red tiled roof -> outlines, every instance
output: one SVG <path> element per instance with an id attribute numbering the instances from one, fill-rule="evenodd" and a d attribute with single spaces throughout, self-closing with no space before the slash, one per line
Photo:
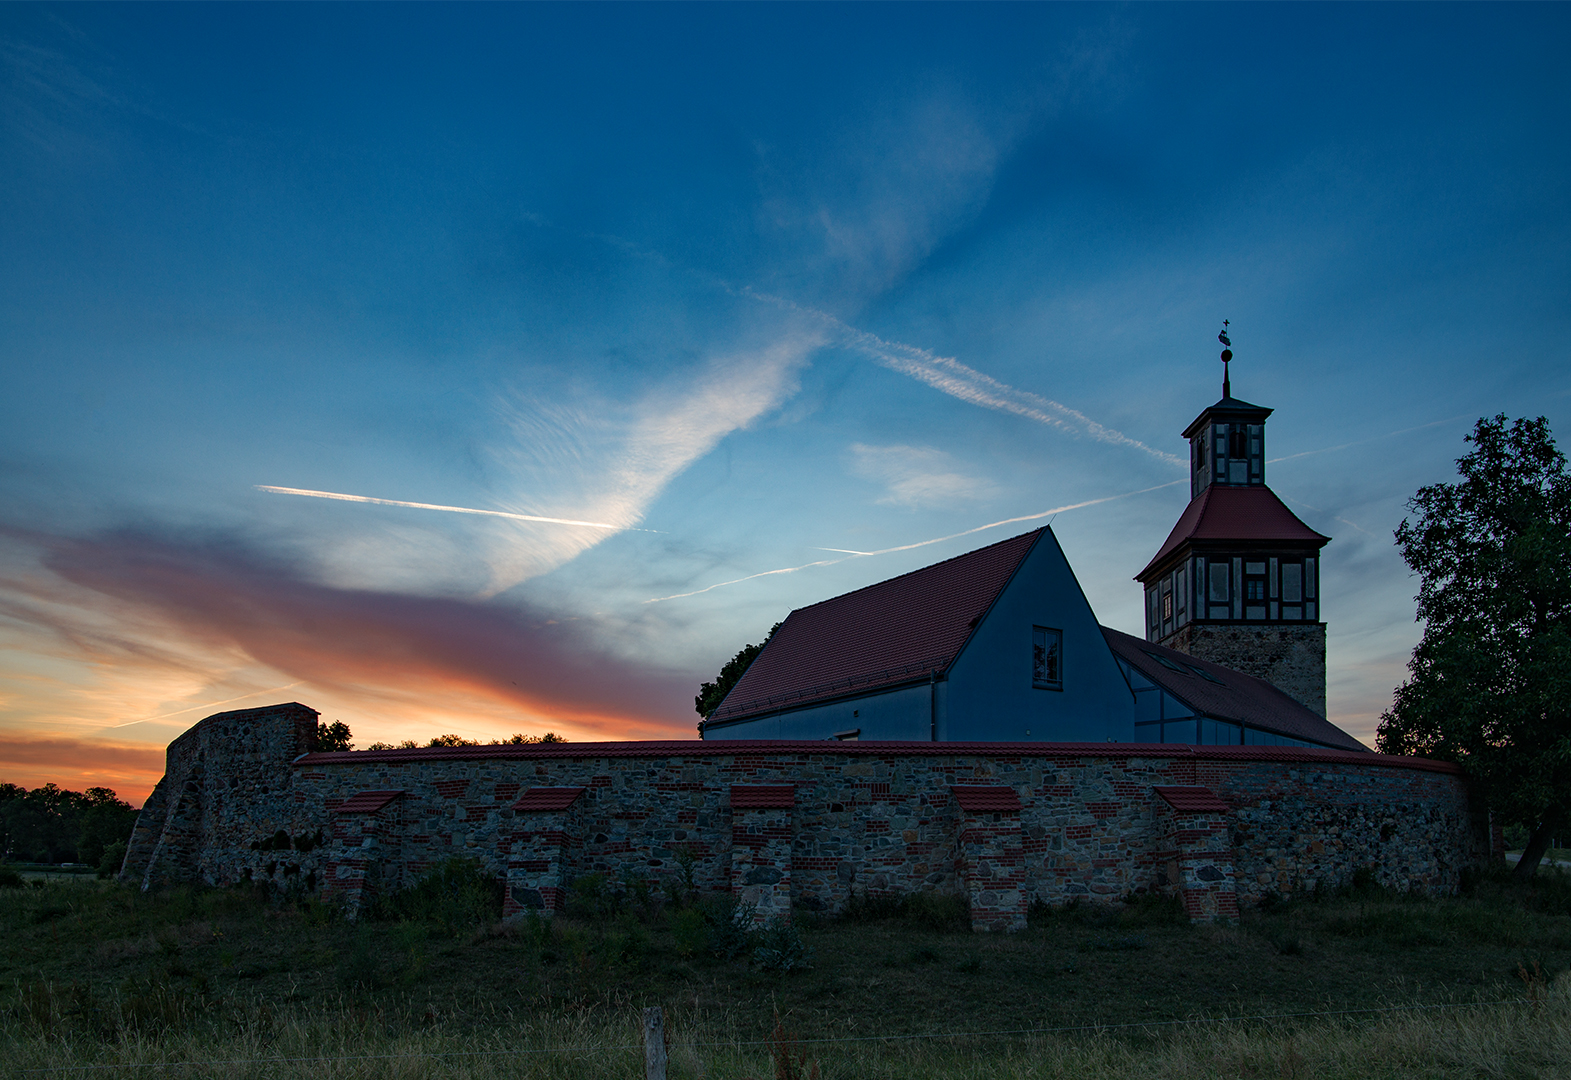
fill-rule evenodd
<path id="1" fill-rule="evenodd" d="M 1320 547 L 1331 539 L 1307 527 L 1267 486 L 1234 486 L 1213 484 L 1191 500 L 1158 552 L 1135 579 L 1142 580 L 1186 540 L 1226 540 L 1296 542 Z"/>
<path id="2" fill-rule="evenodd" d="M 568 809 L 586 788 L 583 787 L 533 787 L 524 792 L 510 808 L 516 811 L 558 811 Z"/>
<path id="3" fill-rule="evenodd" d="M 373 813 L 380 810 L 405 792 L 401 790 L 392 790 L 388 791 L 369 791 L 357 793 L 334 809 L 334 813 Z"/>
<path id="4" fill-rule="evenodd" d="M 1231 808 L 1207 788 L 1199 787 L 1155 786 L 1154 791 L 1165 801 L 1177 811 L 1187 813 L 1225 813 Z"/>
<path id="5" fill-rule="evenodd" d="M 1005 786 L 956 786 L 951 789 L 962 809 L 969 813 L 1018 812 L 1023 809 L 1015 789 Z"/>
<path id="6" fill-rule="evenodd" d="M 1342 749 L 1367 752 L 1363 744 L 1265 680 L 1103 627 L 1103 633 L 1113 653 L 1149 680 L 1202 715 L 1246 725 L 1280 735 Z M 1188 672 L 1163 665 L 1163 659 Z"/>
<path id="7" fill-rule="evenodd" d="M 1044 530 L 1039 529 L 792 612 L 712 716 L 711 722 L 731 720 L 801 703 L 830 699 L 845 693 L 921 680 L 949 666 Z"/>
<path id="8" fill-rule="evenodd" d="M 730 757 L 746 760 L 767 757 L 805 761 L 817 757 L 910 757 L 1082 759 L 1177 758 L 1185 757 L 1379 766 L 1448 773 L 1462 772 L 1454 763 L 1421 758 L 1308 747 L 1266 746 L 1219 747 L 1178 744 L 1107 743 L 868 741 L 807 740 L 686 740 L 606 742 L 413 748 L 378 751 L 336 751 L 305 754 L 291 762 L 295 769 L 315 769 L 340 765 L 398 765 L 437 761 L 492 760 L 540 761 L 645 758 L 697 758 Z"/>
<path id="9" fill-rule="evenodd" d="M 730 802 L 733 809 L 787 809 L 794 807 L 794 785 L 733 785 L 730 790 Z"/>

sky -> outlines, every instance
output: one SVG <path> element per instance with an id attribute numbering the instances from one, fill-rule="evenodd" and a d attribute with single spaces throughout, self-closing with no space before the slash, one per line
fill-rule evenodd
<path id="1" fill-rule="evenodd" d="M 1330 719 L 1369 742 L 1422 630 L 1392 534 L 1417 488 L 1449 479 L 1480 415 L 1544 416 L 1562 437 L 1571 396 L 1571 67 L 1568 5 L 169 5 L 0 5 L 0 781 L 110 787 L 138 803 L 161 774 L 165 744 L 208 713 L 296 699 L 351 727 L 356 742 L 559 732 L 573 740 L 695 738 L 697 685 L 791 610 L 1050 523 L 1102 623 L 1141 633 L 1140 571 L 1188 500 L 1185 425 L 1221 394 L 1216 332 L 1230 319 L 1234 395 L 1269 407 L 1267 482 L 1308 525 L 1334 538 L 1323 558 Z"/>

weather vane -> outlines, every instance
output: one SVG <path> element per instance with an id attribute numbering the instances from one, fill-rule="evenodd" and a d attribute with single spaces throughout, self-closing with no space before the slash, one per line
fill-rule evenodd
<path id="1" fill-rule="evenodd" d="M 1223 395 L 1224 399 L 1231 396 L 1228 363 L 1234 357 L 1230 347 L 1231 343 L 1228 334 L 1229 320 L 1224 319 L 1223 328 L 1217 338 L 1224 347 L 1220 355 L 1224 368 Z"/>

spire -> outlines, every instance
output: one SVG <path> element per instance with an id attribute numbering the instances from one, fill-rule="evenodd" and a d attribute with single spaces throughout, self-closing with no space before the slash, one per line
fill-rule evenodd
<path id="1" fill-rule="evenodd" d="M 1224 319 L 1223 328 L 1217 338 L 1224 347 L 1220 357 L 1224 365 L 1224 375 L 1222 395 L 1224 399 L 1231 397 L 1228 365 L 1233 356 L 1230 346 L 1230 341 L 1228 333 L 1229 320 Z"/>

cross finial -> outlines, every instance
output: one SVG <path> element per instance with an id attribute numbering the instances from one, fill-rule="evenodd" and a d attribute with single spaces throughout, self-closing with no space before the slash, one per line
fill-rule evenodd
<path id="1" fill-rule="evenodd" d="M 1220 355 L 1222 361 L 1224 365 L 1223 399 L 1231 397 L 1228 363 L 1234 357 L 1230 347 L 1231 343 L 1228 334 L 1229 320 L 1224 319 L 1222 331 L 1218 334 L 1218 339 L 1224 347 Z"/>

